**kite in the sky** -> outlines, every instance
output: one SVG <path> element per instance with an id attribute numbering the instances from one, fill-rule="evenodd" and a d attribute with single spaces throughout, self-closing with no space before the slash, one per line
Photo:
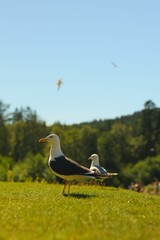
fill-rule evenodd
<path id="1" fill-rule="evenodd" d="M 59 81 L 58 79 L 56 83 L 57 85 L 57 89 L 58 91 L 63 83 L 61 79 L 59 79 Z"/>

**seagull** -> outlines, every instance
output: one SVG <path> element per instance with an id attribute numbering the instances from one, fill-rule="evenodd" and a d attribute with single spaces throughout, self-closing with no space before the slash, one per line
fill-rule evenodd
<path id="1" fill-rule="evenodd" d="M 46 137 L 39 140 L 40 143 L 45 142 L 49 142 L 51 147 L 50 149 L 50 153 L 48 163 L 49 166 L 55 175 L 65 180 L 64 188 L 63 189 L 62 193 L 64 196 L 67 183 L 68 185 L 68 195 L 70 192 L 70 181 L 74 180 L 93 179 L 103 179 L 107 178 L 107 176 L 100 173 L 98 173 L 87 168 L 81 165 L 73 160 L 69 158 L 64 155 L 61 149 L 60 140 L 59 136 L 55 134 L 51 134 Z"/>
<path id="2" fill-rule="evenodd" d="M 116 63 L 112 62 L 111 63 L 116 69 L 118 67 Z"/>
<path id="3" fill-rule="evenodd" d="M 59 81 L 58 79 L 56 83 L 57 85 L 57 89 L 58 91 L 63 83 L 61 79 L 59 79 Z"/>
<path id="4" fill-rule="evenodd" d="M 101 174 L 105 174 L 106 176 L 107 172 L 106 169 L 99 165 L 99 158 L 98 154 L 92 154 L 88 159 L 92 161 L 91 163 L 90 170 L 101 173 Z"/>
<path id="5" fill-rule="evenodd" d="M 92 160 L 90 168 L 91 171 L 95 171 L 97 173 L 104 175 L 108 177 L 110 177 L 118 175 L 118 173 L 111 173 L 107 172 L 107 170 L 101 166 L 100 166 L 99 162 L 99 158 L 98 154 L 93 154 L 87 159 Z"/>

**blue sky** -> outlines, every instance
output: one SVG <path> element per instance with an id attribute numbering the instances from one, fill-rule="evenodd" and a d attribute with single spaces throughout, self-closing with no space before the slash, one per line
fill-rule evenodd
<path id="1" fill-rule="evenodd" d="M 142 110 L 145 102 L 150 99 L 155 103 L 157 107 L 160 107 L 160 13 L 159 15 L 160 4 L 160 0 L 95 0 L 83 0 L 79 1 L 71 0 L 66 1 L 64 0 L 29 0 L 25 1 L 17 0 L 8 0 L 0 2 L 0 100 L 9 105 L 11 109 L 29 106 L 36 111 L 38 116 L 49 124 L 59 121 L 62 123 L 69 124 L 102 119 L 109 119 L 126 115 L 131 114 L 136 111 Z M 61 78 L 63 82 L 61 89 L 57 92 L 56 81 Z M 117 64 L 117 69 L 110 63 L 113 62 Z"/>

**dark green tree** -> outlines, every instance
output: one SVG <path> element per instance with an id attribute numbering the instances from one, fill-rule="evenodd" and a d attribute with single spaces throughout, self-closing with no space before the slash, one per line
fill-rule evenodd
<path id="1" fill-rule="evenodd" d="M 131 147 L 130 140 L 131 142 L 131 137 L 132 129 L 124 124 L 120 123 L 114 123 L 112 127 L 111 131 L 102 133 L 98 140 L 98 149 L 101 156 L 102 161 L 106 168 L 112 171 L 114 170 L 119 171 L 123 166 L 131 161 L 132 161 Z"/>
<path id="2" fill-rule="evenodd" d="M 8 129 L 6 123 L 9 121 L 10 117 L 9 119 L 10 114 L 8 112 L 9 106 L 8 104 L 4 104 L 1 100 L 0 103 L 0 155 L 3 156 L 9 156 L 10 154 L 10 137 Z"/>
<path id="3" fill-rule="evenodd" d="M 24 159 L 27 154 L 30 153 L 34 154 L 43 152 L 43 145 L 39 144 L 38 140 L 43 136 L 46 136 L 48 133 L 48 129 L 45 123 L 37 119 L 37 116 L 35 112 L 33 112 L 29 109 L 27 109 L 24 116 L 23 120 L 18 120 L 9 127 L 11 134 L 11 145 L 12 149 L 11 151 L 11 155 L 14 159 L 16 162 Z"/>
<path id="4" fill-rule="evenodd" d="M 150 100 L 144 104 L 144 110 L 142 111 L 141 128 L 144 144 L 143 154 L 143 158 L 152 154 L 152 153 L 155 149 L 156 141 L 156 134 L 157 122 L 158 118 L 156 105 Z"/>

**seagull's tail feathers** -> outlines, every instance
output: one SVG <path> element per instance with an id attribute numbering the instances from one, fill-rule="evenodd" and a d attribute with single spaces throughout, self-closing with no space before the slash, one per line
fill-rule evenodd
<path id="1" fill-rule="evenodd" d="M 84 175 L 87 175 L 95 179 L 100 180 L 104 180 L 108 178 L 113 178 L 111 177 L 116 176 L 119 174 L 117 173 L 110 173 L 108 172 L 104 174 L 99 173 L 99 172 L 92 171 Z"/>
<path id="2" fill-rule="evenodd" d="M 85 174 L 86 175 L 94 179 L 100 180 L 104 180 L 109 177 L 108 176 L 107 174 L 103 174 L 93 171 L 91 171 Z"/>
<path id="3" fill-rule="evenodd" d="M 108 177 L 118 176 L 117 175 L 119 174 L 117 173 L 108 173 L 110 172 L 107 173 Z"/>

